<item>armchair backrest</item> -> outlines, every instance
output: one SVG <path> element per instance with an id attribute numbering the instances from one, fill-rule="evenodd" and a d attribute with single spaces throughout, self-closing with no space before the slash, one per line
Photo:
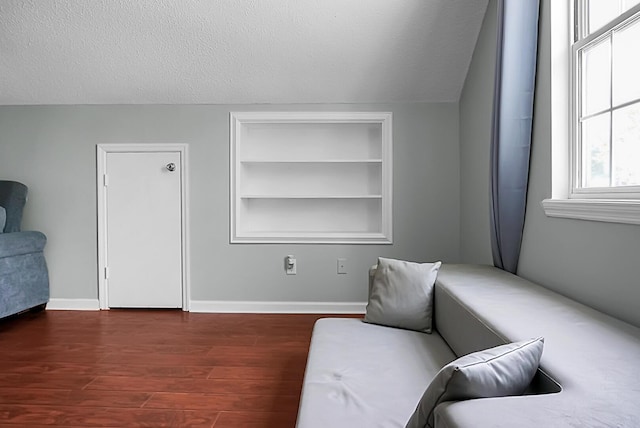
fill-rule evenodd
<path id="1" fill-rule="evenodd" d="M 6 211 L 6 223 L 4 228 L 4 232 L 19 232 L 21 229 L 21 222 L 23 213 L 23 209 L 26 203 L 28 189 L 26 185 L 18 182 L 0 180 L 0 206 L 4 207 Z"/>

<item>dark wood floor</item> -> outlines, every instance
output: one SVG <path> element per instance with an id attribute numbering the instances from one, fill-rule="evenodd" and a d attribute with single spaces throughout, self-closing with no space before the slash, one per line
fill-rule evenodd
<path id="1" fill-rule="evenodd" d="M 0 321 L 0 427 L 29 427 L 52 426 L 81 427 L 163 427 L 168 426 L 232 428 L 294 427 L 312 327 L 319 315 L 196 314 L 165 310 L 112 310 L 99 312 L 46 311 L 26 314 Z"/>

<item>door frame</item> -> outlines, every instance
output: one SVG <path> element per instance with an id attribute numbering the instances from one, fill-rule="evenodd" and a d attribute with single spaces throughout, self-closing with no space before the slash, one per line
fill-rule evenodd
<path id="1" fill-rule="evenodd" d="M 106 210 L 107 204 L 105 186 L 105 178 L 107 157 L 108 153 L 132 153 L 171 152 L 180 154 L 181 200 L 181 206 L 182 258 L 181 262 L 182 272 L 182 311 L 189 311 L 190 293 L 190 262 L 188 249 L 189 233 L 188 196 L 188 144 L 96 144 L 97 170 L 96 180 L 97 192 L 98 270 L 98 296 L 100 309 L 105 310 L 109 309 L 107 297 L 108 293 L 108 282 L 106 277 L 107 255 L 107 221 Z"/>

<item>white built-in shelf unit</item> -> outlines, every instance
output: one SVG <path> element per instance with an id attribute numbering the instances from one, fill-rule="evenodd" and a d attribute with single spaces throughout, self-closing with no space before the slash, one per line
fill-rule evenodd
<path id="1" fill-rule="evenodd" d="M 392 244 L 392 114 L 388 112 L 231 112 L 230 117 L 230 242 L 235 243 L 311 243 Z"/>

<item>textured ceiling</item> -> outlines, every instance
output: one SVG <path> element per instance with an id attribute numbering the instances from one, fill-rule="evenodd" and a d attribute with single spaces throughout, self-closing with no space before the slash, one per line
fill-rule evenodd
<path id="1" fill-rule="evenodd" d="M 488 0 L 0 0 L 0 105 L 41 104 L 330 103 L 457 101 L 461 92 Z"/>

